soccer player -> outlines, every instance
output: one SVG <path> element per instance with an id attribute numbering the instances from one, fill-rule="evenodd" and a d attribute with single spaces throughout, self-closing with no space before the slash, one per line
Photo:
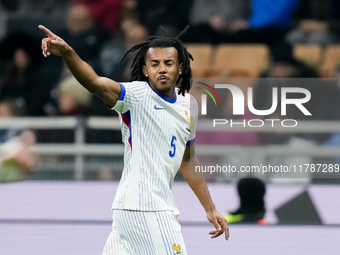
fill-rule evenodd
<path id="1" fill-rule="evenodd" d="M 144 255 L 187 254 L 177 217 L 179 214 L 171 190 L 175 175 L 179 169 L 206 211 L 208 220 L 217 228 L 209 233 L 213 239 L 224 232 L 227 241 L 229 237 L 229 231 L 227 223 L 223 216 L 216 210 L 211 198 L 204 178 L 193 178 L 190 174 L 190 167 L 194 167 L 199 164 L 194 147 L 195 130 L 197 119 L 197 107 L 189 107 L 196 102 L 188 93 L 191 83 L 190 55 L 179 39 L 160 36 L 149 37 L 146 41 L 133 47 L 125 53 L 124 58 L 129 52 L 138 51 L 132 66 L 131 77 L 132 82 L 118 83 L 110 79 L 98 76 L 90 66 L 82 60 L 70 46 L 61 38 L 57 36 L 42 25 L 38 26 L 48 36 L 42 40 L 42 53 L 46 57 L 52 54 L 62 57 L 67 66 L 78 81 L 87 89 L 103 100 L 105 104 L 117 112 L 120 117 L 123 141 L 125 145 L 123 173 L 112 205 L 113 217 L 112 231 L 104 248 L 103 255 L 116 254 Z"/>

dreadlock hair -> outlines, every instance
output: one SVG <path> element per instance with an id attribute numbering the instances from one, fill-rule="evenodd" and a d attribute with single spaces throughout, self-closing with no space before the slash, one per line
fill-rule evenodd
<path id="1" fill-rule="evenodd" d="M 178 36 L 174 37 L 168 37 L 162 27 L 163 36 L 152 36 L 148 38 L 142 43 L 136 45 L 126 51 L 122 58 L 120 62 L 122 62 L 128 54 L 137 50 L 138 50 L 137 54 L 133 60 L 131 67 L 132 69 L 131 74 L 130 81 L 148 81 L 148 79 L 144 74 L 142 68 L 144 64 L 145 66 L 146 54 L 149 48 L 164 48 L 173 47 L 177 50 L 178 54 L 178 58 L 179 64 L 182 64 L 182 73 L 175 84 L 180 88 L 178 93 L 183 95 L 190 90 L 192 82 L 192 75 L 190 65 L 190 59 L 193 60 L 192 55 L 188 52 L 186 48 L 183 44 L 178 38 L 180 37 L 188 30 L 189 26 L 187 26 Z"/>

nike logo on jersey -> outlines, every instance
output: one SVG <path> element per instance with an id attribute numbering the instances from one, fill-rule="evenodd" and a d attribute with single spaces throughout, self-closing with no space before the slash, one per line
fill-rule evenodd
<path id="1" fill-rule="evenodd" d="M 159 110 L 165 109 L 166 108 L 159 107 L 158 108 L 156 104 L 154 107 L 154 109 Z"/>

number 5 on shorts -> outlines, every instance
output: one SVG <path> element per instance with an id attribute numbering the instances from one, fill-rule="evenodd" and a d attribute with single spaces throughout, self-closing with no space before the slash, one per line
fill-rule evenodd
<path id="1" fill-rule="evenodd" d="M 175 142 L 177 138 L 174 136 L 172 136 L 171 144 L 170 144 L 172 148 L 173 149 L 169 151 L 169 155 L 171 158 L 175 156 L 176 149 Z"/>

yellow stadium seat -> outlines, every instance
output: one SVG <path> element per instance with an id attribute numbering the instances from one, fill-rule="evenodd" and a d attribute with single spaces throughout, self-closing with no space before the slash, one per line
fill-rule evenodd
<path id="1" fill-rule="evenodd" d="M 186 47 L 189 53 L 193 56 L 194 60 L 195 61 L 191 61 L 191 65 L 192 73 L 193 78 L 202 78 L 206 77 L 209 71 L 211 65 L 211 61 L 214 49 L 213 45 L 207 44 L 187 44 Z"/>
<path id="2" fill-rule="evenodd" d="M 323 75 L 323 76 L 330 77 L 335 69 L 340 63 L 340 45 L 329 45 L 325 50 L 323 60 L 321 65 L 320 70 Z"/>
<path id="3" fill-rule="evenodd" d="M 215 54 L 213 62 L 213 71 L 215 76 L 224 77 L 246 77 L 253 78 L 258 77 L 262 69 L 264 69 L 268 63 L 269 57 L 269 50 L 266 45 L 258 44 L 248 44 L 238 45 L 226 44 L 222 44 L 216 47 Z"/>
<path id="4" fill-rule="evenodd" d="M 318 68 L 320 64 L 322 59 L 323 49 L 318 45 L 296 44 L 298 45 L 294 45 L 293 50 L 294 57 L 304 62 L 309 65 L 314 66 L 312 67 Z"/>

